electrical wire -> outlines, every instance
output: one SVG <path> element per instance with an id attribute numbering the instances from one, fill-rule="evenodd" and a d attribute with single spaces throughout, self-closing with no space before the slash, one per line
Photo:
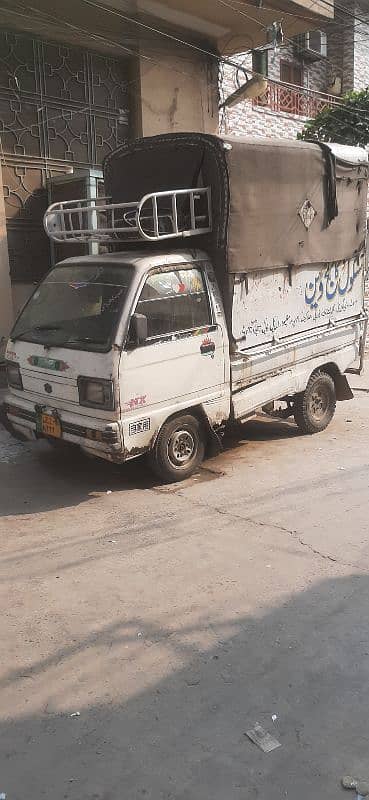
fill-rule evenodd
<path id="1" fill-rule="evenodd" d="M 99 9 L 105 13 L 107 12 L 115 16 L 151 32 L 159 35 L 175 42 L 178 44 L 189 47 L 205 55 L 230 66 L 237 67 L 236 63 L 213 52 L 193 43 L 175 36 L 164 31 L 159 28 L 156 28 L 110 7 L 105 6 L 93 0 L 80 0 L 85 4 L 91 7 Z"/>
<path id="2" fill-rule="evenodd" d="M 357 25 L 351 26 L 349 22 L 345 27 L 340 20 L 332 20 L 317 28 L 310 29 L 310 32 L 316 31 L 320 31 L 329 24 L 339 27 L 336 34 L 340 34 L 348 30 L 356 29 L 364 23 L 369 29 L 369 20 L 364 20 L 358 17 L 353 14 L 349 14 L 354 20 L 358 19 L 359 21 Z M 236 7 L 226 0 L 216 0 L 222 5 L 228 7 L 240 15 L 245 17 L 258 24 L 266 30 L 267 30 L 268 26 L 248 14 L 242 9 Z M 329 64 L 335 72 L 340 71 L 343 75 L 343 69 L 329 59 L 316 51 L 312 51 L 316 54 L 317 59 Z M 329 0 L 320 0 L 333 9 L 337 8 L 337 6 L 329 2 Z M 294 16 L 298 19 L 310 19 L 293 13 L 289 16 Z M 286 41 L 294 45 L 294 41 L 291 37 L 286 37 Z M 369 32 L 366 34 L 361 31 L 364 39 L 369 36 Z M 355 42 L 361 41 L 361 37 L 355 37 Z M 275 9 L 279 10 L 284 13 L 283 9 Z M 249 6 L 252 4 L 246 3 L 244 4 Z M 272 10 L 270 6 L 268 10 Z"/>
<path id="3" fill-rule="evenodd" d="M 129 49 L 114 40 L 110 40 L 98 34 L 94 34 L 83 28 L 67 21 L 61 18 L 57 18 L 31 6 L 22 6 L 23 11 L 34 13 L 44 20 L 55 22 L 55 19 L 75 32 L 83 34 L 106 45 L 117 47 L 137 57 L 137 52 Z M 166 33 L 148 26 L 144 26 L 156 33 L 160 33 L 167 38 L 174 39 L 177 43 L 181 43 L 201 52 L 206 55 L 216 59 L 218 63 L 225 63 L 244 72 L 246 79 L 251 71 L 247 72 L 234 62 L 224 58 L 204 49 Z M 162 63 L 158 60 L 140 53 L 140 57 L 161 67 Z M 101 10 L 113 12 L 113 10 L 94 3 L 90 3 L 89 0 L 82 0 L 93 6 L 97 7 Z M 173 67 L 175 71 L 193 80 L 193 75 L 177 68 Z M 69 110 L 70 115 L 84 113 L 89 107 L 84 108 L 86 109 Z M 12 129 L 9 133 L 23 132 L 27 130 L 31 130 L 32 126 L 28 128 Z M 23 14 L 12 7 L 12 12 L 21 17 L 27 18 L 27 14 Z M 116 15 L 130 21 L 139 22 L 117 12 Z M 50 122 L 63 118 L 63 113 L 49 119 Z M 125 85 L 131 85 L 139 80 L 138 79 Z M 143 25 L 143 23 L 138 24 Z"/>
<path id="4" fill-rule="evenodd" d="M 211 51 L 168 33 L 158 28 L 154 27 L 112 8 L 99 3 L 94 0 L 82 0 L 82 2 L 92 7 L 111 14 L 128 22 L 132 23 L 149 31 L 165 37 L 185 46 L 189 47 L 217 60 L 217 61 L 233 67 L 240 69 L 237 64 L 229 59 L 219 55 Z M 269 26 L 266 25 L 240 9 L 235 8 L 229 3 L 223 1 L 225 0 L 216 0 L 221 4 L 228 7 L 267 30 Z M 323 57 L 318 53 L 315 54 L 323 59 Z M 293 15 L 297 17 L 298 15 Z"/>
<path id="5" fill-rule="evenodd" d="M 97 8 L 106 13 L 107 12 L 117 17 L 151 32 L 165 37 L 179 44 L 189 47 L 230 66 L 240 69 L 240 67 L 231 60 L 218 55 L 204 48 L 168 33 L 158 28 L 149 25 L 117 10 L 106 6 L 94 0 L 82 0 L 82 2 L 91 7 Z M 217 0 L 217 2 L 224 6 L 229 8 L 255 23 L 267 31 L 268 26 L 246 13 L 246 12 L 236 8 L 224 0 Z M 327 59 L 317 52 L 316 56 L 327 63 Z M 336 71 L 336 65 L 333 65 Z M 293 40 L 286 40 L 293 42 Z"/>
<path id="6" fill-rule="evenodd" d="M 359 30 L 363 39 L 369 36 L 369 30 L 367 34 L 361 30 L 363 25 L 369 28 L 369 19 L 366 19 L 359 17 L 348 9 L 336 3 L 332 3 L 327 0 L 319 0 L 332 10 L 339 13 L 331 20 L 325 20 L 324 25 L 317 28 L 311 29 L 316 31 L 323 30 L 327 33 L 327 27 L 329 30 L 329 26 L 339 28 L 338 33 L 344 33 L 347 31 L 354 31 Z M 352 26 L 350 22 L 344 23 L 343 18 L 344 15 L 355 21 Z M 361 37 L 357 37 L 354 41 L 361 41 Z M 340 18 L 338 15 L 339 14 L 343 15 Z M 298 18 L 298 14 L 294 16 Z M 282 12 L 284 10 L 278 9 Z M 233 0 L 236 2 L 239 0 Z M 305 17 L 300 17 L 305 19 Z"/>
<path id="7" fill-rule="evenodd" d="M 174 41 L 179 44 L 190 47 L 209 57 L 216 59 L 223 72 L 226 65 L 234 68 L 237 72 L 242 71 L 247 76 L 248 73 L 258 75 L 252 70 L 243 68 L 243 66 L 203 48 L 148 25 L 128 16 L 90 0 L 81 0 L 86 4 L 105 12 L 109 12 L 121 17 L 127 21 L 132 22 L 158 35 L 161 35 Z M 98 34 L 94 34 L 87 30 L 65 20 L 59 18 L 60 22 L 76 32 L 85 34 L 90 38 L 121 49 L 125 52 L 131 55 L 138 56 L 137 52 L 120 44 L 114 40 L 110 40 Z M 367 119 L 369 115 L 369 111 L 363 108 L 359 108 L 351 111 L 346 105 L 338 102 L 334 102 L 334 108 L 342 108 L 357 119 L 363 118 Z M 221 4 L 230 8 L 235 12 L 251 20 L 266 30 L 268 27 L 258 20 L 248 14 L 243 10 L 236 8 L 230 3 L 225 0 L 216 0 Z M 30 6 L 22 7 L 24 11 L 29 11 L 49 20 L 55 21 L 55 17 L 48 15 L 41 11 Z M 71 115 L 84 113 L 90 109 L 90 105 L 82 109 L 69 109 Z M 151 57 L 140 54 L 141 58 L 152 62 L 157 65 L 162 66 L 162 63 Z M 8 134 L 19 132 L 24 132 L 31 129 L 33 125 L 28 128 L 10 129 Z M 48 123 L 63 118 L 63 113 L 54 117 L 48 118 Z M 176 69 L 175 71 L 179 72 L 189 78 L 193 79 L 193 75 L 185 71 Z M 309 89 L 305 87 L 299 87 L 298 91 L 307 94 L 311 93 Z M 286 83 L 268 79 L 270 83 L 288 86 Z M 354 15 L 350 14 L 354 19 L 359 19 L 361 25 L 363 22 L 369 26 L 369 22 L 362 20 Z M 327 0 L 320 0 L 333 8 L 335 7 Z M 223 122 L 226 121 L 225 109 L 222 109 Z M 125 85 L 128 86 L 138 82 L 138 78 Z M 12 9 L 19 16 L 25 17 L 28 15 L 22 14 Z M 3 157 L 4 155 L 3 146 L 1 139 L 0 144 Z M 224 91 L 222 86 L 222 91 L 224 96 Z M 294 16 L 301 18 L 297 15 Z"/>
<path id="8" fill-rule="evenodd" d="M 231 60 L 218 55 L 211 51 L 168 33 L 158 28 L 149 25 L 117 10 L 106 6 L 94 0 L 82 0 L 86 5 L 110 14 L 158 35 L 160 35 L 177 43 L 191 48 L 208 56 L 215 59 L 220 63 L 225 64 L 234 68 L 238 71 L 242 70 L 247 78 L 247 73 L 243 67 Z M 248 14 L 243 10 L 235 8 L 233 5 L 225 0 L 217 0 L 217 2 L 259 25 L 262 28 L 267 31 L 269 27 L 257 19 Z M 339 71 L 343 72 L 342 68 L 338 68 L 336 64 L 317 52 L 316 53 L 317 58 L 325 62 L 331 64 L 335 72 Z M 329 0 L 320 0 L 327 3 L 333 8 L 335 7 L 329 3 Z M 294 44 L 294 40 L 287 37 L 287 41 Z M 250 70 L 248 70 L 253 74 L 257 74 Z M 321 28 L 315 29 L 320 30 Z"/>
<path id="9" fill-rule="evenodd" d="M 342 20 L 332 19 L 326 19 L 319 27 L 311 28 L 310 27 L 309 32 L 318 32 L 322 31 L 327 32 L 327 27 L 339 25 L 341 30 L 345 31 L 360 28 L 364 21 L 360 22 L 353 26 L 348 22 L 346 25 L 340 25 Z M 308 17 L 304 15 L 289 11 L 289 12 L 284 9 L 277 6 L 271 7 L 263 3 L 260 10 L 279 12 L 285 17 L 292 17 L 299 20 L 303 20 L 316 24 L 316 17 Z M 247 2 L 244 0 L 233 0 L 234 5 L 246 6 L 250 8 L 256 9 L 255 4 Z M 336 9 L 336 5 L 331 5 L 332 8 Z M 240 11 L 241 9 L 234 8 L 235 11 Z M 365 24 L 369 25 L 369 20 L 367 20 Z M 353 18 L 356 19 L 358 18 L 353 14 Z M 311 6 L 315 4 L 315 2 L 311 4 Z M 369 36 L 369 31 L 367 35 Z"/>
<path id="10" fill-rule="evenodd" d="M 226 0 L 216 0 L 221 5 L 227 7 L 242 16 L 252 21 L 257 24 L 265 30 L 268 31 L 268 26 L 263 23 L 259 20 L 246 13 L 245 11 L 234 7 L 231 3 Z M 329 63 L 333 65 L 336 71 L 337 66 L 327 58 L 316 51 L 312 51 L 316 56 L 320 60 L 324 61 L 325 63 Z M 285 36 L 285 40 L 290 43 L 295 44 L 294 39 Z M 90 2 L 90 0 L 84 0 L 84 2 Z"/>
<path id="11" fill-rule="evenodd" d="M 82 33 L 92 38 L 96 38 L 105 45 L 117 47 L 127 51 L 127 48 L 114 40 L 110 40 L 100 35 L 91 34 L 85 29 L 68 22 L 58 17 L 58 21 L 80 34 Z M 45 12 L 40 11 L 30 6 L 21 6 L 24 11 L 31 11 L 47 21 L 51 21 L 55 22 L 55 16 L 52 17 Z M 90 105 L 80 109 L 68 109 L 68 113 L 72 116 L 84 113 L 90 110 Z M 189 72 L 173 67 L 174 71 L 192 80 L 195 77 Z M 132 86 L 140 81 L 140 77 L 124 83 L 127 88 L 132 94 Z M 140 56 L 157 66 L 163 66 L 160 61 L 150 56 Z M 9 129 L 9 133 L 14 133 L 30 131 L 34 125 L 31 125 L 27 128 Z M 48 123 L 64 118 L 62 113 L 55 116 L 48 118 Z M 11 11 L 21 18 L 27 19 L 28 15 L 17 11 L 13 7 Z M 136 57 L 138 56 L 136 51 L 130 50 L 129 52 Z M 37 109 L 40 111 L 44 108 L 42 105 Z M 140 96 L 138 92 L 134 92 L 138 97 Z"/>
<path id="12" fill-rule="evenodd" d="M 222 63 L 235 68 L 238 73 L 241 69 L 248 80 L 248 73 L 243 67 L 229 59 L 225 58 L 185 40 L 167 33 L 158 28 L 155 28 L 115 9 L 110 8 L 92 0 L 83 0 L 81 1 L 93 8 L 97 8 L 106 13 L 107 12 L 119 18 L 123 19 L 149 31 L 165 37 L 178 43 L 196 50 L 212 58 L 216 59 L 218 63 Z M 256 23 L 267 31 L 268 26 L 241 10 L 236 8 L 224 0 L 217 0 L 222 6 L 227 6 L 234 11 Z M 317 57 L 326 63 L 330 63 L 336 72 L 338 66 L 328 59 L 320 54 L 316 53 Z M 247 70 L 250 74 L 257 75 L 253 70 Z M 287 40 L 294 44 L 292 38 Z M 305 86 L 300 88 L 304 90 Z"/>
<path id="13" fill-rule="evenodd" d="M 334 103 L 334 108 L 343 108 L 348 115 L 355 116 L 356 120 L 361 118 L 365 119 L 369 119 L 369 110 L 359 107 L 354 110 L 348 109 L 346 104 L 345 104 L 338 101 Z M 235 8 L 231 3 L 226 0 L 217 0 L 217 2 L 224 6 L 231 8 L 234 11 L 242 16 L 249 18 L 254 22 L 256 22 L 264 28 L 267 29 L 268 26 L 266 26 L 262 23 L 249 15 L 243 10 Z M 298 87 L 298 91 L 308 94 L 310 90 L 303 87 Z M 327 62 L 338 68 L 330 60 L 325 57 L 322 57 L 327 64 Z M 269 83 L 279 83 L 276 81 L 272 81 L 268 78 Z M 293 42 L 293 40 L 287 38 L 287 41 Z M 324 1 L 329 2 L 329 0 Z"/>
<path id="14" fill-rule="evenodd" d="M 163 36 L 183 45 L 196 50 L 218 61 L 218 63 L 223 63 L 233 67 L 238 71 L 242 70 L 247 78 L 247 72 L 237 63 L 218 55 L 211 51 L 168 33 L 158 28 L 146 24 L 132 17 L 117 10 L 106 6 L 93 0 L 82 0 L 85 4 L 111 14 L 126 21 L 137 25 L 153 33 Z M 269 28 L 254 17 L 252 17 L 242 10 L 236 8 L 230 3 L 223 0 L 216 0 L 218 2 L 252 21 L 266 30 Z M 338 67 L 316 51 L 316 56 L 327 63 L 331 63 L 335 70 Z M 292 43 L 293 39 L 286 39 Z M 251 69 L 247 71 L 255 74 Z M 37 11 L 35 8 L 30 10 Z M 86 31 L 87 36 L 89 31 Z M 143 59 L 146 56 L 142 55 Z M 301 18 L 295 14 L 296 17 Z"/>
<path id="15" fill-rule="evenodd" d="M 336 12 L 336 10 L 345 15 L 360 22 L 361 23 L 369 27 L 369 22 L 351 11 L 344 6 L 341 6 L 338 2 L 333 3 L 328 0 L 318 0 L 322 3 Z"/>
<path id="16" fill-rule="evenodd" d="M 293 18 L 302 19 L 309 22 L 316 23 L 316 17 L 308 17 L 302 14 L 298 14 L 295 12 L 287 11 L 283 9 L 276 6 L 267 6 L 263 1 L 261 6 L 256 6 L 254 3 L 246 2 L 246 0 L 233 0 L 236 4 L 242 6 L 243 9 L 246 6 L 255 10 L 267 11 L 268 12 L 275 12 L 277 11 L 283 13 L 284 16 L 293 17 Z"/>
<path id="17" fill-rule="evenodd" d="M 197 46 L 159 30 L 146 25 L 155 33 L 161 33 L 165 36 L 171 38 L 180 43 L 195 48 L 208 56 L 216 59 L 219 64 L 226 66 L 231 66 L 238 71 L 242 70 L 247 77 L 248 74 L 259 75 L 251 69 L 246 69 L 236 63 Z M 128 49 L 114 40 L 110 40 L 97 34 L 91 34 L 87 30 L 59 18 L 57 20 L 79 33 L 83 33 L 91 38 L 97 38 L 105 44 L 116 47 L 121 47 L 126 51 Z M 334 100 L 334 107 L 342 107 L 349 114 L 355 115 L 356 119 L 359 112 L 366 119 L 369 114 L 368 110 L 364 108 L 359 108 L 352 111 L 347 109 L 346 105 Z M 22 6 L 23 10 L 30 11 L 44 18 L 55 21 L 55 18 L 30 6 Z M 224 0 L 218 0 L 221 4 L 229 6 L 233 11 L 247 17 L 249 16 L 244 12 L 236 8 Z M 92 6 L 96 6 L 101 10 L 111 12 L 112 10 L 90 0 L 82 0 Z M 296 89 L 294 85 L 268 78 L 269 83 L 290 87 Z M 89 110 L 89 106 L 84 109 L 72 109 L 68 110 L 71 115 L 84 113 L 85 111 Z M 23 132 L 30 129 L 34 126 L 29 126 L 29 128 L 11 129 L 9 133 Z M 306 87 L 298 87 L 299 92 L 307 94 L 311 94 L 311 90 Z M 162 66 L 161 62 L 146 55 L 146 59 L 157 65 Z M 193 75 L 185 71 L 175 69 L 177 71 L 193 80 Z M 49 122 L 63 118 L 63 113 L 57 116 L 50 118 Z M 254 18 L 250 18 L 266 29 L 268 27 Z M 139 78 L 130 82 L 131 85 L 138 82 Z M 114 12 L 117 16 L 121 16 L 120 12 Z M 130 52 L 137 57 L 135 50 Z M 24 17 L 27 16 L 14 12 Z M 127 19 L 127 14 L 122 16 Z"/>
<path id="18" fill-rule="evenodd" d="M 217 0 L 217 2 L 224 6 L 231 8 L 236 13 L 251 19 L 252 21 L 257 22 L 266 29 L 268 28 L 262 23 L 249 15 L 244 11 L 236 8 L 227 0 Z M 364 119 L 367 119 L 369 114 L 368 110 L 361 107 L 354 111 L 348 110 L 346 105 L 341 103 L 335 101 L 334 107 L 341 107 L 345 109 L 346 113 L 353 115 L 356 115 L 358 111 L 362 113 Z M 325 57 L 321 57 L 327 62 L 331 64 L 337 71 L 337 67 L 335 64 Z M 309 92 L 309 90 L 304 87 L 299 87 L 299 91 Z M 293 42 L 293 40 L 287 38 L 287 41 Z M 329 0 L 325 0 L 323 1 L 329 3 Z M 367 24 L 369 25 L 369 21 Z"/>

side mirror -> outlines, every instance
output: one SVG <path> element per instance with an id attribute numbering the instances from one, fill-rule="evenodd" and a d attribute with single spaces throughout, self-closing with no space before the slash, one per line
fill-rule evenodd
<path id="1" fill-rule="evenodd" d="M 147 318 L 144 314 L 134 313 L 131 319 L 129 331 L 129 341 L 132 345 L 137 346 L 144 344 L 147 338 L 148 334 L 148 325 Z"/>

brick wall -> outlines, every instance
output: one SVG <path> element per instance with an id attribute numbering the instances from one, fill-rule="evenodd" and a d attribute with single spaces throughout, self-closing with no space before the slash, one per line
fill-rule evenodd
<path id="1" fill-rule="evenodd" d="M 220 132 L 235 135 L 246 135 L 266 138 L 270 137 L 296 139 L 297 135 L 303 128 L 306 118 L 285 113 L 275 112 L 261 107 L 253 106 L 252 101 L 246 101 L 233 108 L 225 110 L 221 117 L 220 124 Z"/>
<path id="2" fill-rule="evenodd" d="M 353 89 L 361 89 L 369 86 L 369 50 L 368 25 L 363 24 L 356 21 L 353 34 L 354 44 L 354 74 Z M 365 21 L 369 22 L 369 13 L 367 9 L 360 4 L 356 3 L 355 8 L 355 14 Z"/>
<path id="3" fill-rule="evenodd" d="M 337 76 L 342 78 L 342 89 L 344 93 L 354 88 L 359 89 L 369 86 L 369 43 L 368 26 L 346 15 L 336 15 L 334 22 L 330 22 L 327 27 L 327 60 L 303 63 L 303 86 L 317 92 L 329 92 L 329 86 Z M 237 135 L 274 136 L 285 138 L 296 138 L 297 133 L 303 129 L 306 118 L 288 113 L 284 113 L 253 105 L 251 101 L 244 101 L 232 109 L 225 110 L 221 116 L 220 127 L 222 131 Z M 268 77 L 275 82 L 280 80 L 280 60 L 294 62 L 295 58 L 292 43 L 284 47 L 276 55 L 272 50 L 268 52 Z M 227 66 L 224 70 L 221 86 L 221 93 L 224 98 L 237 88 L 237 70 Z M 369 22 L 369 10 L 358 0 L 347 0 L 346 8 Z M 250 70 L 252 69 L 252 55 L 241 54 L 235 60 Z M 240 71 L 238 77 L 242 83 L 243 77 Z"/>
<path id="4" fill-rule="evenodd" d="M 306 121 L 305 117 L 295 115 L 287 113 L 271 111 L 270 109 L 253 105 L 252 101 L 247 100 L 234 107 L 223 111 L 220 120 L 220 128 L 221 132 L 237 135 L 246 135 L 266 137 L 296 138 L 298 132 L 302 130 Z M 316 91 L 325 91 L 327 82 L 325 63 L 317 62 L 304 67 L 303 75 L 305 86 Z M 268 54 L 268 77 L 274 80 L 280 81 L 280 60 L 295 62 L 292 44 L 281 49 L 280 53 L 275 55 L 271 50 Z M 233 92 L 238 86 L 237 77 L 241 83 L 244 79 L 242 73 L 235 68 L 225 65 L 221 83 L 221 93 L 222 99 Z M 232 60 L 235 60 L 247 69 L 252 70 L 252 59 L 251 54 L 241 54 Z"/>
<path id="5" fill-rule="evenodd" d="M 236 135 L 248 135 L 266 137 L 296 138 L 298 132 L 302 130 L 307 118 L 300 115 L 273 111 L 267 108 L 256 106 L 250 101 L 246 100 L 233 108 L 224 110 L 221 115 L 220 124 L 220 131 Z M 330 75 L 325 61 L 303 63 L 303 81 L 304 87 L 320 92 L 326 92 Z M 280 81 L 280 61 L 296 62 L 292 43 L 284 47 L 276 55 L 272 50 L 268 52 L 268 76 L 271 80 Z M 237 77 L 241 83 L 244 79 L 242 73 L 235 68 L 225 66 L 221 82 L 221 93 L 222 99 L 232 93 L 238 86 Z M 252 54 L 241 54 L 232 60 L 234 60 L 247 69 L 252 70 Z"/>

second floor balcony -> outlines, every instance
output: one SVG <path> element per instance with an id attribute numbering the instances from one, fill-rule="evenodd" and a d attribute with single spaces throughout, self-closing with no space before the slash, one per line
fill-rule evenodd
<path id="1" fill-rule="evenodd" d="M 302 87 L 269 81 L 266 93 L 261 97 L 256 98 L 252 101 L 254 106 L 267 108 L 274 112 L 285 113 L 308 118 L 313 118 L 326 107 L 333 107 L 339 104 L 339 99 L 335 96 L 318 92 Z"/>

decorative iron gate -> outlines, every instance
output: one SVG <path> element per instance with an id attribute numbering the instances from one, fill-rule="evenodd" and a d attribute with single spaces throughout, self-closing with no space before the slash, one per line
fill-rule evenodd
<path id="1" fill-rule="evenodd" d="M 32 39 L 14 32 L 0 32 L 0 151 L 2 163 L 10 264 L 12 281 L 32 282 L 40 278 L 50 266 L 50 245 L 42 228 L 42 217 L 47 204 L 47 179 L 53 176 L 100 166 L 105 155 L 125 140 L 128 134 L 127 63 L 104 55 L 55 43 Z"/>

